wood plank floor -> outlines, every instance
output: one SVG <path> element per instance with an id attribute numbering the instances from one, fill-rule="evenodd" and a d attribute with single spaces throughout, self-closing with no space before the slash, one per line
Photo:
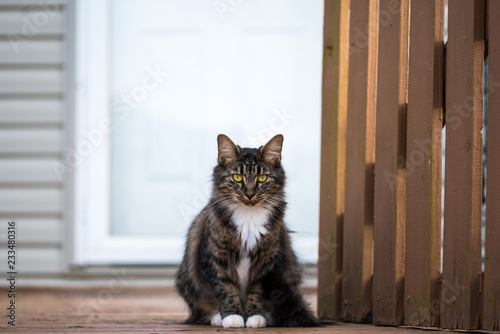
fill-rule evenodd
<path id="1" fill-rule="evenodd" d="M 221 332 L 230 333 L 241 332 L 264 333 L 353 333 L 357 332 L 372 333 L 399 333 L 418 334 L 422 330 L 403 328 L 379 327 L 368 325 L 338 323 L 318 328 L 283 328 L 241 329 L 235 330 L 219 328 L 208 326 L 190 326 L 181 324 L 188 314 L 187 306 L 172 288 L 160 288 L 122 289 L 118 286 L 109 286 L 99 289 L 21 289 L 16 297 L 16 327 L 7 326 L 7 322 L 5 306 L 7 302 L 5 289 L 0 289 L 2 296 L 0 307 L 0 332 L 7 333 L 175 333 L 183 332 L 202 333 L 217 333 Z M 316 305 L 316 293 L 310 289 L 305 295 L 312 306 Z"/>

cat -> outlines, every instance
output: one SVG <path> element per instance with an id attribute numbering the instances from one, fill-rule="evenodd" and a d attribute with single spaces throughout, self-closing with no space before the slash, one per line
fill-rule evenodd
<path id="1" fill-rule="evenodd" d="M 176 275 L 176 289 L 189 305 L 190 315 L 186 324 L 208 324 L 230 328 L 247 327 L 256 328 L 270 326 L 294 327 L 319 325 L 319 321 L 313 314 L 304 300 L 299 288 L 301 273 L 296 256 L 292 249 L 288 230 L 283 221 L 286 206 L 284 189 L 285 183 L 285 173 L 281 163 L 283 135 L 276 135 L 265 145 L 258 148 L 243 148 L 234 144 L 229 137 L 221 134 L 218 138 L 218 162 L 213 172 L 213 190 L 209 203 L 194 220 L 188 232 L 184 257 Z"/>

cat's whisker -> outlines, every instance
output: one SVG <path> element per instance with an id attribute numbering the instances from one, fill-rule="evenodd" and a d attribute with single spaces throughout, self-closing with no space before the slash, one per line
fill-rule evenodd
<path id="1" fill-rule="evenodd" d="M 189 305 L 191 313 L 188 323 L 210 323 L 215 326 L 232 327 L 263 327 L 267 325 L 282 326 L 313 326 L 318 324 L 317 318 L 311 312 L 300 293 L 298 279 L 300 273 L 283 218 L 286 205 L 284 194 L 285 175 L 281 163 L 281 149 L 283 138 L 280 134 L 271 139 L 266 145 L 256 149 L 245 149 L 235 145 L 227 136 L 218 136 L 219 162 L 214 170 L 212 195 L 208 204 L 194 220 L 189 230 L 184 257 L 176 277 L 176 288 Z M 283 290 L 291 292 L 282 304 L 276 304 L 274 311 L 267 314 L 255 314 L 245 320 L 243 316 L 249 309 L 263 309 L 263 302 L 272 302 L 263 297 L 271 295 L 276 286 L 267 283 L 279 281 Z M 258 297 L 255 291 L 263 291 Z M 268 277 L 264 281 L 257 277 Z M 282 275 L 285 271 L 291 275 Z M 289 310 L 294 309 L 293 316 Z"/>

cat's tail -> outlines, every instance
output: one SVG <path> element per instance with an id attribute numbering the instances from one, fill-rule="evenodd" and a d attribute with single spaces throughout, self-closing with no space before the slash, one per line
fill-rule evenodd
<path id="1" fill-rule="evenodd" d="M 205 311 L 199 308 L 193 307 L 191 307 L 191 312 L 189 318 L 184 321 L 183 323 L 189 325 L 205 325 L 210 324 L 210 320 L 211 318 L 209 314 Z"/>
<path id="2" fill-rule="evenodd" d="M 293 298 L 289 298 L 282 304 L 274 310 L 273 319 L 275 323 L 274 325 L 280 327 L 312 327 L 321 326 L 322 324 L 319 319 L 315 316 L 303 298 L 299 293 Z"/>
<path id="3" fill-rule="evenodd" d="M 281 318 L 278 322 L 278 326 L 283 327 L 316 327 L 322 325 L 318 318 L 308 309 L 304 309 L 296 313 L 291 316 Z"/>
<path id="4" fill-rule="evenodd" d="M 191 315 L 190 317 L 183 322 L 183 324 L 190 325 L 204 325 L 209 324 L 209 323 L 206 318 L 207 317 L 200 317 Z"/>

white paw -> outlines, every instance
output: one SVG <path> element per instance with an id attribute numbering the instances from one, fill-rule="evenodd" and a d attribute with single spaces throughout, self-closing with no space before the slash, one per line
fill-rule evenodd
<path id="1" fill-rule="evenodd" d="M 222 326 L 225 328 L 240 328 L 244 327 L 244 320 L 242 316 L 238 315 L 228 315 L 230 316 L 226 316 L 222 321 Z"/>
<path id="2" fill-rule="evenodd" d="M 259 328 L 266 327 L 266 320 L 263 316 L 259 315 L 254 315 L 247 319 L 246 326 L 246 327 L 253 328 Z"/>
<path id="3" fill-rule="evenodd" d="M 213 315 L 210 322 L 212 326 L 222 326 L 222 319 L 220 313 L 216 313 L 218 314 Z"/>

